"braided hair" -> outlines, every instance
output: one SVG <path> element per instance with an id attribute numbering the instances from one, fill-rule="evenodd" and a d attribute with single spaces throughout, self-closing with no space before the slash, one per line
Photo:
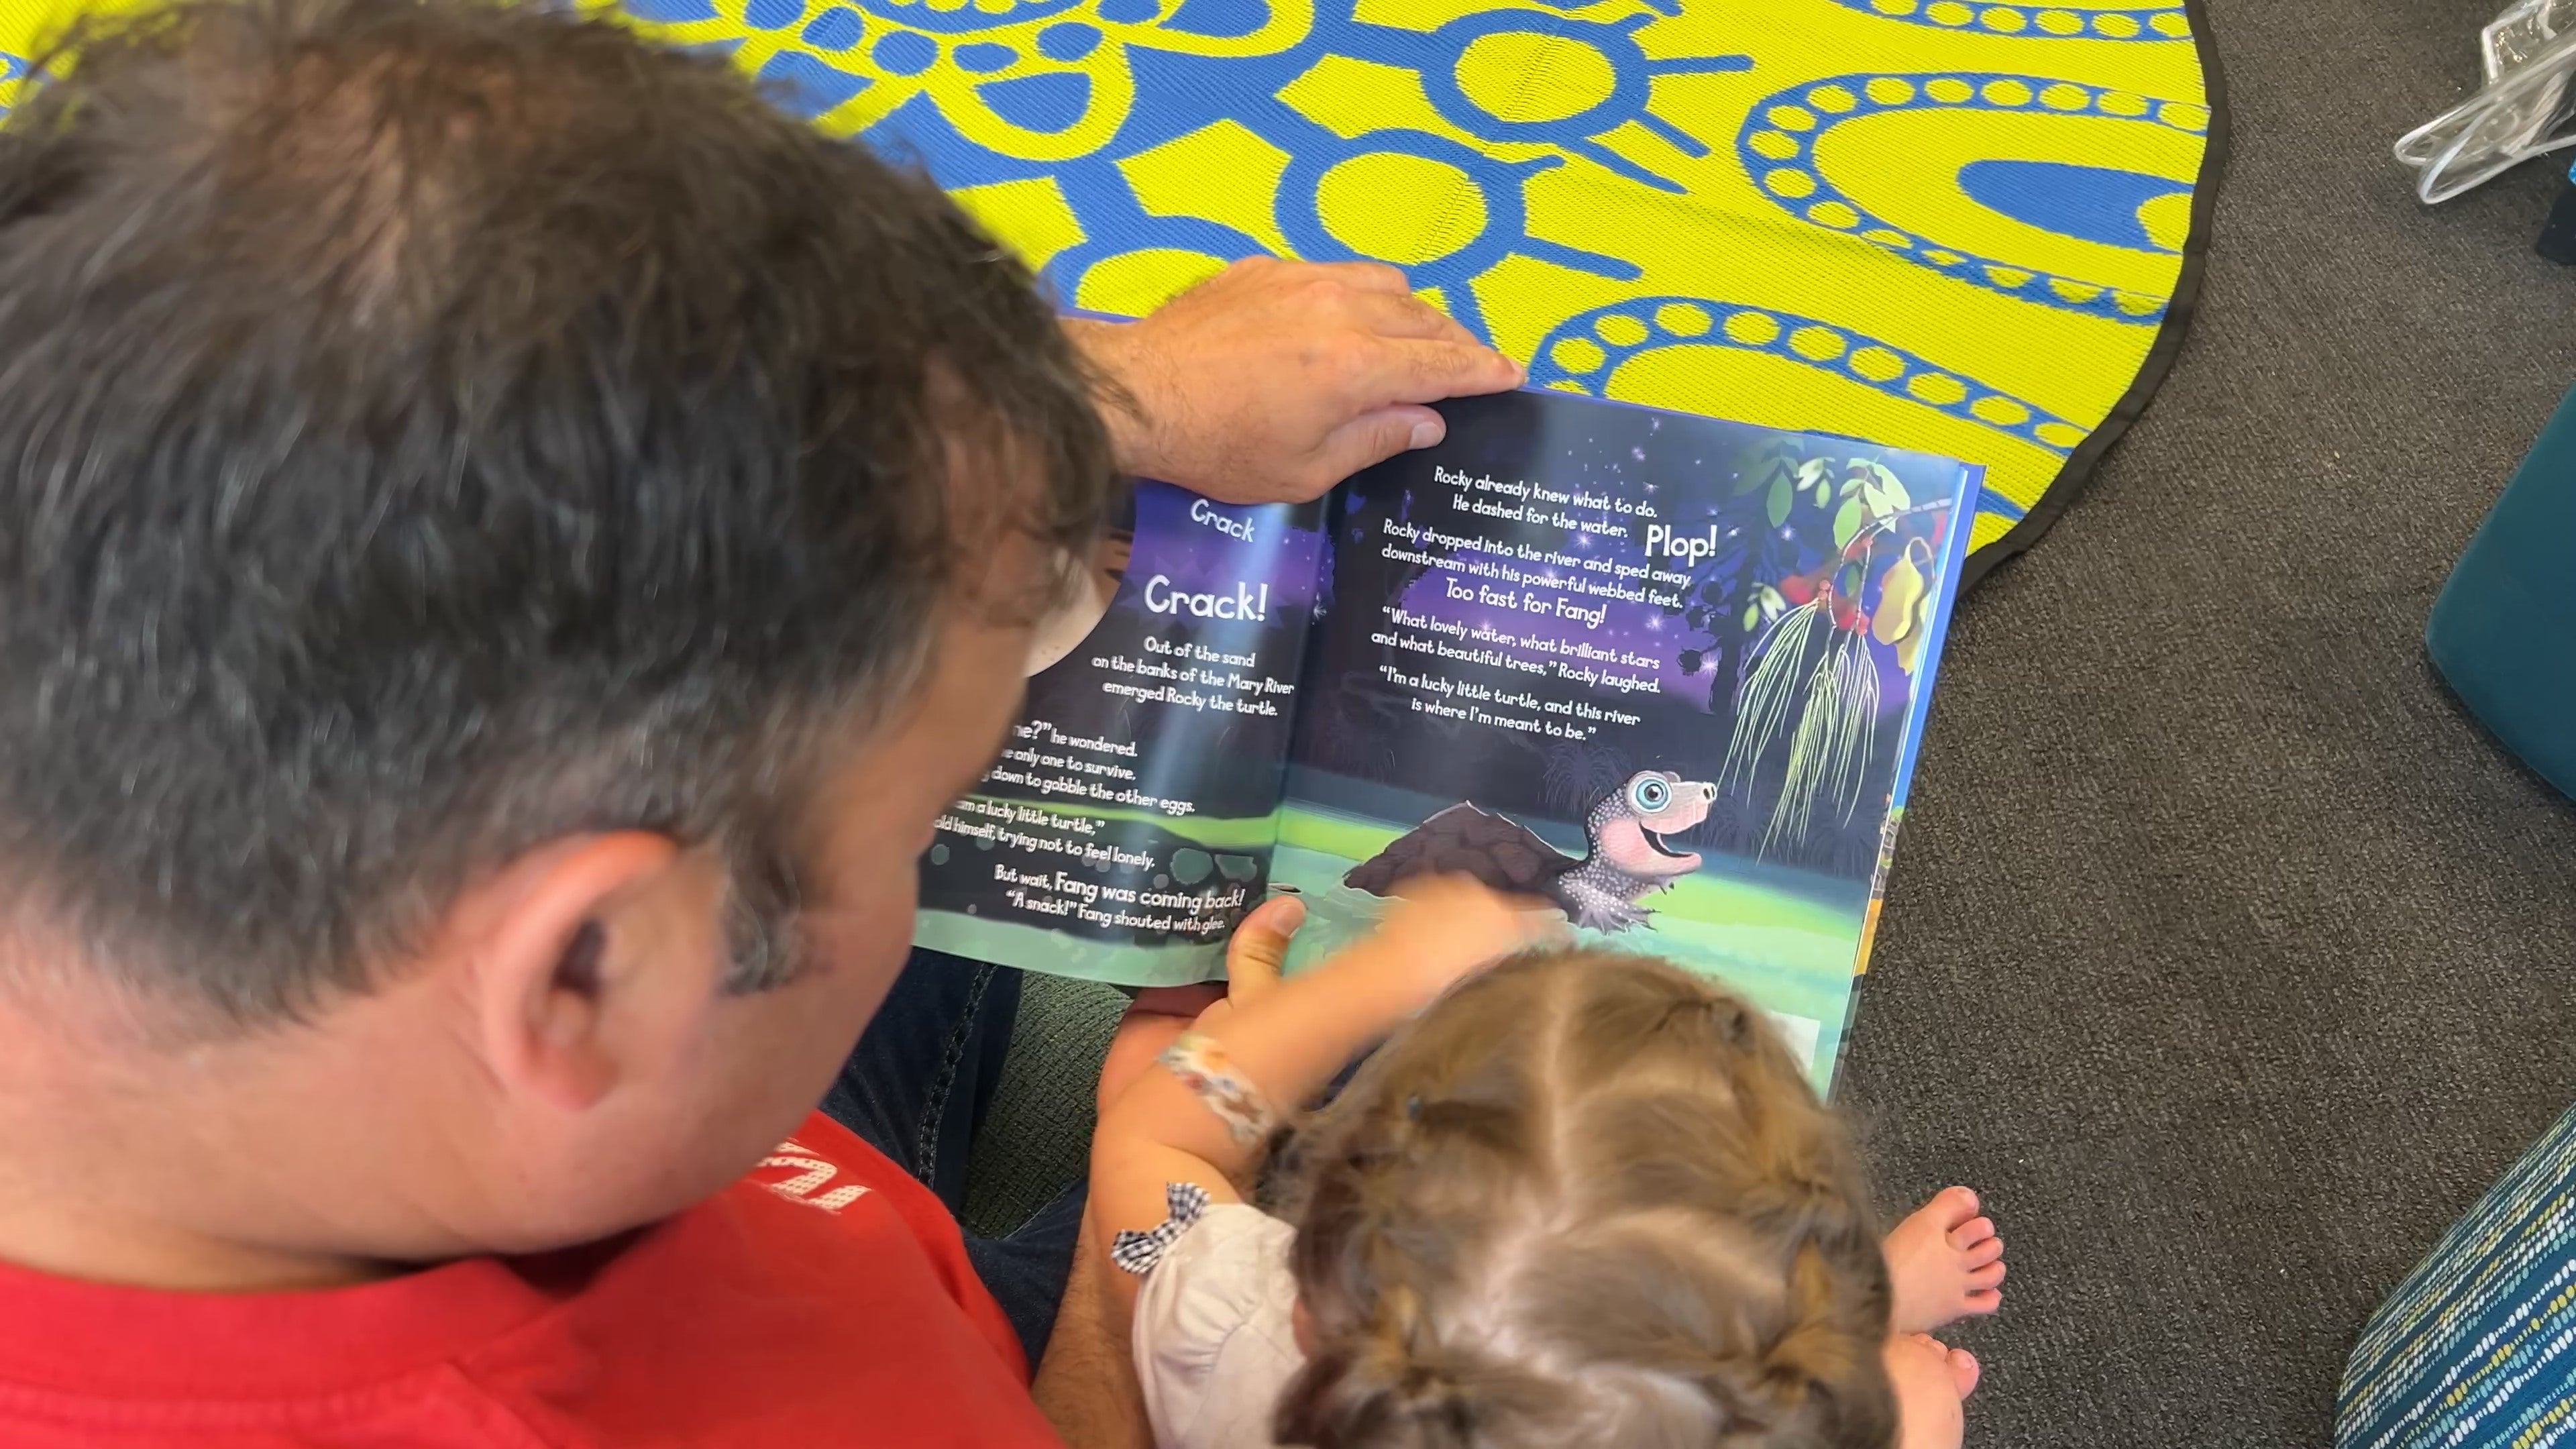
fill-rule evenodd
<path id="1" fill-rule="evenodd" d="M 1669 965 L 1624 953 L 1575 949 L 1528 954 L 1464 984 L 1368 1063 L 1300 1149 L 1301 1192 L 1293 1267 L 1315 1350 L 1277 1409 L 1277 1441 L 1323 1449 L 1529 1449 L 1582 1446 L 1880 1449 L 1893 1442 L 1897 1415 L 1880 1360 L 1891 1289 L 1850 1145 L 1766 1022 L 1747 1004 Z"/>

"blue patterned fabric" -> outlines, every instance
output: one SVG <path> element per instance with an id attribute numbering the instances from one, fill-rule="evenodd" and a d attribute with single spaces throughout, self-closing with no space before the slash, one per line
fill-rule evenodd
<path id="1" fill-rule="evenodd" d="M 2430 1449 L 2434 1446 L 2533 1448 L 2576 1442 L 2576 1225 L 2576 1110 L 2571 1110 L 2442 1240 L 2374 1316 L 2349 1360 L 2339 1400 L 2337 1449 Z"/>

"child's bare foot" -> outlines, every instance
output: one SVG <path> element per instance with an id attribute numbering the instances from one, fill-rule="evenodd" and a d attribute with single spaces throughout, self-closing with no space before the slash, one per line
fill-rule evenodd
<path id="1" fill-rule="evenodd" d="M 1899 1410 L 1898 1449 L 1960 1449 L 1964 1435 L 1962 1401 L 1976 1388 L 1982 1369 L 1973 1355 L 1964 1350 L 1952 1349 L 1925 1335 L 1917 1333 L 1890 1337 L 1883 1350 L 1883 1359 Z"/>
<path id="2" fill-rule="evenodd" d="M 2003 1244 L 1991 1220 L 1980 1215 L 1977 1195 L 1967 1187 L 1953 1186 L 1935 1195 L 1889 1233 L 1882 1248 L 1890 1268 L 1893 1290 L 1891 1331 L 1898 1335 L 1922 1333 L 1967 1315 L 1994 1313 L 2000 1304 L 2000 1285 L 2004 1277 Z"/>

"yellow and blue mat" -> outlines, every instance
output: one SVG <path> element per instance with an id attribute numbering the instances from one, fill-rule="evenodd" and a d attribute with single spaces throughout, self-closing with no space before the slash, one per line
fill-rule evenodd
<path id="1" fill-rule="evenodd" d="M 1420 292 L 1558 388 L 1786 428 L 1841 433 L 1986 464 L 1989 494 L 1975 524 L 1971 577 L 2037 536 L 2161 377 L 2191 309 L 2224 129 L 2198 3 L 1977 3 L 1935 0 L 616 0 L 627 18 L 658 40 L 726 55 L 797 115 L 921 164 L 1080 307 L 1139 315 L 1234 258 L 1262 251 L 1321 260 L 1373 258 L 1403 266 Z M 17 77 L 57 3 L 0 3 L 0 82 Z"/>

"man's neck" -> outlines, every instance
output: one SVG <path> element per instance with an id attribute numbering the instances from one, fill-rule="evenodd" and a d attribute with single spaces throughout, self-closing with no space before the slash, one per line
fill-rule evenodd
<path id="1" fill-rule="evenodd" d="M 43 1202 L 15 1200 L 0 1186 L 0 1261 L 55 1276 L 126 1286 L 188 1292 L 280 1292 L 344 1286 L 386 1276 L 395 1271 L 383 1265 L 325 1254 L 297 1253 L 203 1233 L 174 1221 L 107 1210 L 69 1197 Z"/>
<path id="2" fill-rule="evenodd" d="M 0 991 L 0 1262 L 84 1281 L 184 1291 L 231 1292 L 280 1291 L 340 1285 L 385 1275 L 381 1265 L 329 1253 L 285 1250 L 272 1240 L 228 1229 L 274 1232 L 282 1227 L 248 1155 L 225 1144 L 273 1136 L 273 1123 L 227 1117 L 227 1101 L 274 1095 L 241 1087 L 223 1054 L 135 1043 L 131 1019 L 66 990 L 35 992 Z"/>

